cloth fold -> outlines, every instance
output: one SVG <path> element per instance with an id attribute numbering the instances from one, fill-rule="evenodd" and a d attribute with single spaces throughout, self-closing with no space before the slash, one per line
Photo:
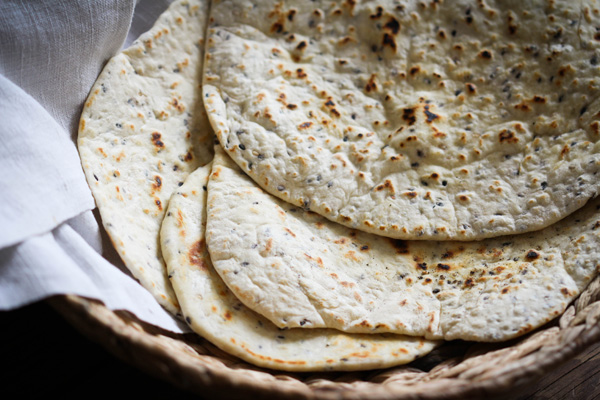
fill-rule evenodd
<path id="1" fill-rule="evenodd" d="M 29 237 L 47 232 L 67 220 L 94 207 L 94 202 L 82 171 L 75 145 L 63 129 L 38 102 L 20 88 L 0 74 L 0 119 L 2 123 L 2 139 L 0 143 L 0 168 L 2 175 L 0 182 L 0 200 L 4 206 L 0 209 L 0 248 L 16 244 Z"/>
<path id="2" fill-rule="evenodd" d="M 0 310 L 10 310 L 58 294 L 75 294 L 100 300 L 109 308 L 127 310 L 148 322 L 175 332 L 187 331 L 187 327 L 162 308 L 151 295 L 135 281 L 121 263 L 94 216 L 95 205 L 83 173 L 76 146 L 77 128 L 82 107 L 91 87 L 108 59 L 152 26 L 153 22 L 171 1 L 97 0 L 80 1 L 64 0 L 51 2 L 6 0 L 0 3 L 0 121 L 0 213 Z"/>

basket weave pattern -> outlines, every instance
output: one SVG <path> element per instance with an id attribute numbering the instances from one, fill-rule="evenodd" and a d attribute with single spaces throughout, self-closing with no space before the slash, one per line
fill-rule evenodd
<path id="1" fill-rule="evenodd" d="M 532 383 L 549 371 L 567 361 L 592 344 L 600 341 L 600 278 L 596 278 L 556 322 L 522 338 L 502 344 L 483 344 L 463 342 L 448 343 L 422 359 L 405 366 L 383 370 L 343 373 L 287 373 L 257 368 L 225 353 L 195 334 L 179 335 L 164 331 L 140 321 L 129 313 L 111 311 L 100 303 L 75 296 L 63 296 L 54 298 L 49 301 L 73 326 L 90 339 L 101 344 L 119 358 L 155 377 L 167 381 L 179 388 L 198 394 L 231 398 L 342 399 L 443 399 L 501 395 L 509 393 L 511 389 Z"/>

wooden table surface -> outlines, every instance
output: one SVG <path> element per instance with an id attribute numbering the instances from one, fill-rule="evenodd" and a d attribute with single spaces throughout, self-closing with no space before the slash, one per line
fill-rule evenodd
<path id="1" fill-rule="evenodd" d="M 47 398 L 54 394 L 60 398 L 88 398 L 91 393 L 98 396 L 125 397 L 152 399 L 202 399 L 203 397 L 186 393 L 162 381 L 151 377 L 114 357 L 101 346 L 88 340 L 72 327 L 52 308 L 43 301 L 12 311 L 0 312 L 0 326 L 2 330 L 0 345 L 0 359 L 7 368 L 1 375 L 3 398 Z M 544 377 L 534 385 L 526 388 L 517 395 L 512 395 L 506 398 L 521 400 L 530 399 L 600 399 L 600 343 L 580 354 L 574 359 L 560 366 L 552 373 Z"/>

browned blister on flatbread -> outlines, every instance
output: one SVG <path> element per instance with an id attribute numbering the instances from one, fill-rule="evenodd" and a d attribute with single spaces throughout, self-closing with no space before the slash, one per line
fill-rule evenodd
<path id="1" fill-rule="evenodd" d="M 388 367 L 407 363 L 428 353 L 442 342 L 421 338 L 387 334 L 350 334 L 330 329 L 280 329 L 267 319 L 244 306 L 223 282 L 212 266 L 205 240 L 207 183 L 211 170 L 209 165 L 194 171 L 172 196 L 161 230 L 161 243 L 170 278 L 188 324 L 197 332 L 220 348 L 258 366 L 294 371 L 356 370 Z"/>
<path id="2" fill-rule="evenodd" d="M 471 240 L 528 232 L 544 228 L 575 211 L 598 193 L 600 162 L 599 41 L 596 28 L 600 25 L 598 1 L 466 1 L 421 2 L 403 1 L 351 2 L 338 1 L 242 1 L 216 0 L 211 11 L 203 89 L 209 118 L 223 147 L 245 173 L 266 191 L 296 206 L 303 207 L 351 228 L 400 239 Z"/>
<path id="3" fill-rule="evenodd" d="M 388 332 L 452 340 L 501 341 L 516 337 L 536 328 L 558 316 L 598 273 L 600 244 L 600 199 L 593 200 L 571 217 L 541 231 L 473 242 L 452 241 L 403 241 L 370 234 L 348 228 L 281 200 L 265 192 L 243 173 L 222 149 L 215 154 L 208 187 L 206 241 L 214 267 L 227 285 L 242 303 L 267 318 L 280 328 L 335 328 L 346 332 L 363 333 Z"/>
<path id="4" fill-rule="evenodd" d="M 98 207 L 103 224 L 120 256 L 135 278 L 154 295 L 165 308 L 174 313 L 180 312 L 177 300 L 168 281 L 158 239 L 160 225 L 172 193 L 191 171 L 211 160 L 213 135 L 201 99 L 200 89 L 204 35 L 209 2 L 200 0 L 175 1 L 159 18 L 151 30 L 140 37 L 129 47 L 110 59 L 93 87 L 84 107 L 80 122 L 78 145 L 84 171 Z"/>

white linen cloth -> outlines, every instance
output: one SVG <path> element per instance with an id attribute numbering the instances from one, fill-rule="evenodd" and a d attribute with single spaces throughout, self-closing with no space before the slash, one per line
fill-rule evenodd
<path id="1" fill-rule="evenodd" d="M 0 8 L 0 310 L 14 309 L 56 294 L 75 294 L 100 300 L 109 308 L 129 310 L 143 320 L 174 332 L 188 331 L 186 327 L 164 310 L 152 296 L 135 281 L 124 267 L 99 226 L 94 214 L 95 204 L 82 170 L 75 143 L 80 112 L 90 89 L 107 60 L 152 26 L 158 16 L 172 0 L 111 0 L 1 0 Z"/>

